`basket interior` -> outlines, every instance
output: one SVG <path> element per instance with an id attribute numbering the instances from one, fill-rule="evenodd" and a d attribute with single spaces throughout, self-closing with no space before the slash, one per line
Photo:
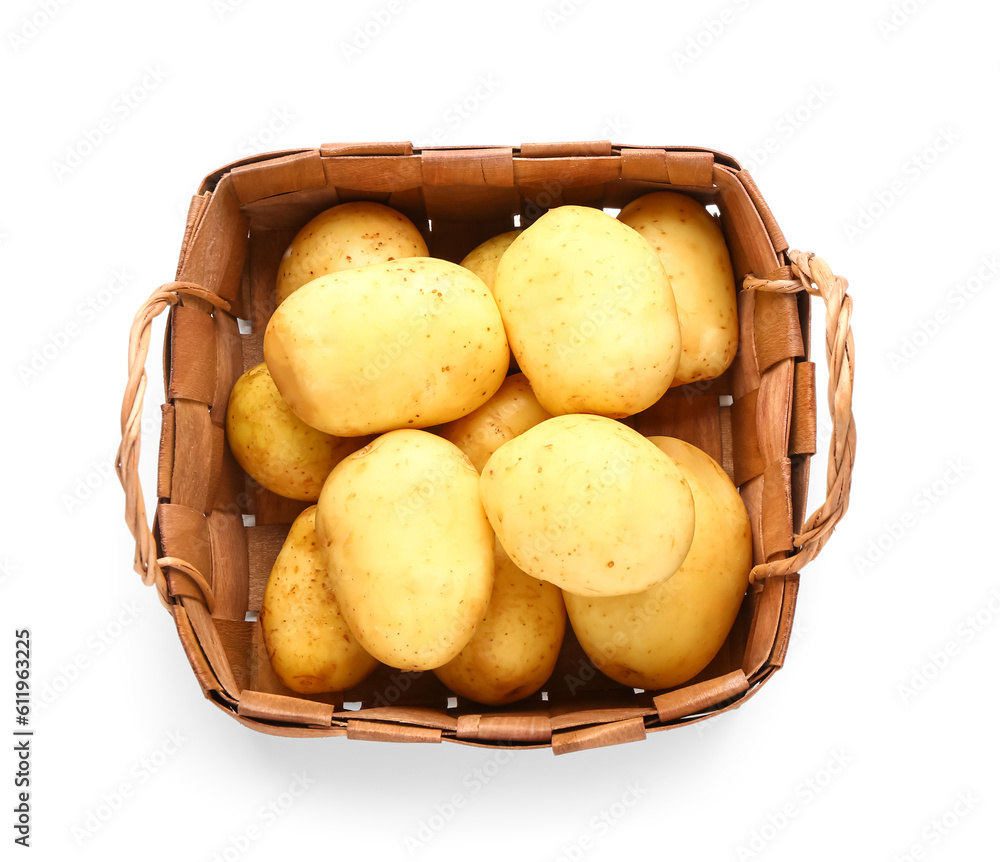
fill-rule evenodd
<path id="1" fill-rule="evenodd" d="M 228 312 L 189 297 L 171 311 L 165 348 L 165 384 L 155 529 L 163 554 L 186 560 L 205 576 L 210 593 L 178 569 L 166 569 L 167 596 L 185 649 L 207 697 L 263 730 L 290 734 L 341 732 L 350 727 L 409 728 L 482 744 L 547 744 L 561 731 L 607 724 L 654 728 L 695 720 L 732 704 L 782 664 L 798 577 L 773 578 L 749 589 L 730 636 L 706 670 L 674 692 L 633 690 L 604 676 L 588 661 L 569 629 L 555 670 L 541 691 L 512 705 L 491 708 L 454 696 L 431 672 L 415 673 L 381 667 L 355 689 L 326 695 L 302 696 L 282 686 L 270 667 L 256 619 L 269 571 L 293 519 L 307 504 L 280 497 L 256 484 L 238 467 L 224 440 L 227 395 L 239 374 L 263 360 L 262 334 L 274 307 L 274 285 L 279 258 L 299 228 L 323 209 L 351 200 L 378 200 L 406 214 L 423 233 L 432 255 L 457 262 L 480 241 L 517 226 L 525 227 L 550 208 L 572 202 L 614 212 L 648 190 L 669 189 L 692 195 L 718 214 L 730 250 L 737 286 L 747 274 L 764 275 L 783 263 L 784 240 L 750 178 L 710 151 L 608 148 L 597 153 L 503 148 L 415 151 L 403 146 L 398 153 L 327 147 L 253 161 L 218 172 L 193 200 L 177 280 L 202 284 L 231 302 Z M 815 402 L 812 363 L 808 361 L 809 305 L 805 296 L 741 293 L 739 300 L 740 348 L 734 363 L 721 378 L 671 389 L 656 405 L 624 421 L 643 434 L 677 436 L 712 454 L 736 483 L 751 515 L 755 564 L 788 555 L 804 514 L 809 458 L 815 447 Z M 495 716 L 517 718 L 519 722 L 496 725 Z"/>

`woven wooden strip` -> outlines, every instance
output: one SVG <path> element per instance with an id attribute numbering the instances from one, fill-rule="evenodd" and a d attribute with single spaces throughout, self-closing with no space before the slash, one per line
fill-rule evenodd
<path id="1" fill-rule="evenodd" d="M 206 454 L 213 451 L 213 427 L 207 404 L 177 398 L 174 402 L 175 418 L 175 448 L 171 486 L 171 501 L 205 513 L 209 506 L 212 477 L 204 462 Z"/>
<path id="2" fill-rule="evenodd" d="M 513 150 L 508 147 L 491 147 L 478 149 L 432 149 L 423 151 L 420 158 L 423 186 L 499 186 L 510 187 L 514 185 Z"/>
<path id="3" fill-rule="evenodd" d="M 244 528 L 248 561 L 248 611 L 259 612 L 266 583 L 276 558 L 287 535 L 288 525 L 270 524 Z"/>
<path id="4" fill-rule="evenodd" d="M 184 235 L 182 241 L 175 278 L 177 282 L 181 280 L 181 272 L 188 255 L 193 237 L 203 217 L 211 197 L 211 193 L 205 192 L 192 197 L 186 219 Z"/>
<path id="5" fill-rule="evenodd" d="M 672 184 L 691 187 L 704 186 L 712 186 L 715 160 L 712 152 L 682 151 L 671 151 L 667 156 L 668 175 Z"/>
<path id="6" fill-rule="evenodd" d="M 242 622 L 245 618 L 249 600 L 249 569 L 246 540 L 241 516 L 214 509 L 206 518 L 207 531 L 210 542 L 212 583 L 215 600 L 215 605 L 212 612 L 214 617 Z"/>
<path id="7" fill-rule="evenodd" d="M 793 392 L 794 392 L 794 361 L 785 359 L 763 372 L 755 403 L 756 436 L 762 460 L 767 465 L 787 456 L 789 448 Z"/>
<path id="8" fill-rule="evenodd" d="M 202 691 L 206 696 L 209 691 L 220 690 L 222 687 L 206 656 L 199 643 L 191 621 L 184 604 L 180 602 L 170 602 L 169 609 L 177 629 L 179 641 L 193 671 L 196 679 Z"/>
<path id="9" fill-rule="evenodd" d="M 518 150 L 518 156 L 524 158 L 544 158 L 548 159 L 571 156 L 613 156 L 613 143 L 609 140 L 594 140 L 594 141 L 522 143 Z"/>
<path id="10" fill-rule="evenodd" d="M 320 148 L 320 155 L 324 158 L 328 157 L 362 155 L 383 155 L 406 156 L 412 155 L 414 151 L 411 141 L 400 141 L 398 142 L 370 142 L 348 143 L 334 143 L 322 144 Z"/>
<path id="11" fill-rule="evenodd" d="M 750 686 L 742 670 L 737 670 L 724 676 L 674 690 L 654 697 L 653 701 L 661 722 L 666 722 L 707 711 L 744 693 Z"/>
<path id="12" fill-rule="evenodd" d="M 737 295 L 737 304 L 739 327 L 739 342 L 736 356 L 729 370 L 732 380 L 732 395 L 735 401 L 760 387 L 760 372 L 758 367 L 755 340 L 755 311 L 757 295 L 755 291 L 742 290 Z"/>
<path id="13" fill-rule="evenodd" d="M 256 332 L 241 335 L 241 352 L 243 359 L 244 367 L 244 371 L 254 367 L 264 361 L 263 344 L 263 330 Z"/>
<path id="14" fill-rule="evenodd" d="M 733 439 L 733 459 L 734 481 L 739 487 L 754 477 L 760 475 L 767 466 L 760 450 L 760 442 L 758 438 L 758 415 L 757 402 L 760 390 L 752 390 L 747 394 L 733 403 L 730 409 L 731 426 Z"/>
<path id="15" fill-rule="evenodd" d="M 229 660 L 208 610 L 200 599 L 181 598 L 180 602 L 186 611 L 199 646 L 220 686 L 220 690 L 234 701 L 238 699 L 240 690 L 232 671 Z"/>
<path id="16" fill-rule="evenodd" d="M 600 747 L 644 740 L 647 733 L 643 719 L 639 717 L 623 721 L 554 733 L 552 739 L 552 749 L 554 754 L 558 755 Z"/>
<path id="17" fill-rule="evenodd" d="M 780 668 L 784 662 L 790 642 L 800 580 L 798 572 L 780 578 L 784 583 L 784 589 L 781 612 L 773 648 L 768 660 L 768 665 L 774 668 Z"/>
<path id="18" fill-rule="evenodd" d="M 172 310 L 169 332 L 170 350 L 172 356 L 184 356 L 184 361 L 171 362 L 167 392 L 168 399 L 184 399 L 211 404 L 215 393 L 218 352 L 216 343 L 215 324 L 210 314 L 180 305 Z"/>
<path id="19" fill-rule="evenodd" d="M 782 558 L 793 549 L 792 511 L 791 494 L 791 459 L 783 458 L 771 463 L 760 478 L 761 482 L 760 539 L 764 561 L 771 561 Z"/>
<path id="20" fill-rule="evenodd" d="M 457 731 L 457 717 L 441 710 L 423 707 L 392 706 L 390 707 L 372 707 L 364 709 L 363 716 L 366 720 L 376 721 L 385 723 L 392 722 L 399 724 L 430 728 L 452 732 Z M 336 718 L 348 720 L 359 717 L 359 711 L 349 710 L 335 713 Z"/>
<path id="21" fill-rule="evenodd" d="M 226 174 L 212 193 L 187 245 L 176 281 L 200 285 L 213 294 L 227 301 L 233 299 L 239 291 L 246 248 L 246 238 L 249 224 L 247 216 L 240 211 L 240 202 L 236 194 L 230 177 Z"/>
<path id="22" fill-rule="evenodd" d="M 333 708 L 329 705 L 302 698 L 297 698 L 245 689 L 240 695 L 238 712 L 241 717 L 256 718 L 270 722 L 278 722 L 325 727 L 329 727 L 332 722 Z"/>
<path id="23" fill-rule="evenodd" d="M 682 439 L 704 451 L 718 462 L 722 462 L 723 456 L 718 397 L 714 396 L 672 394 L 661 399 L 650 408 L 633 417 L 635 429 L 645 436 L 664 435 Z"/>
<path id="24" fill-rule="evenodd" d="M 229 172 L 235 193 L 242 206 L 279 194 L 327 185 L 319 149 L 299 152 L 235 167 Z"/>
<path id="25" fill-rule="evenodd" d="M 748 640 L 746 653 L 743 659 L 742 671 L 751 683 L 759 673 L 764 670 L 772 652 L 777 634 L 780 628 L 784 595 L 785 579 L 780 577 L 764 579 L 761 589 L 755 594 L 755 609 Z"/>
<path id="26" fill-rule="evenodd" d="M 514 742 L 549 742 L 552 737 L 552 728 L 548 715 L 538 714 L 490 714 L 464 713 L 457 718 L 456 734 L 458 738 Z"/>
<path id="27" fill-rule="evenodd" d="M 763 372 L 779 361 L 793 357 L 803 357 L 805 353 L 798 312 L 798 303 L 794 296 L 763 292 L 757 295 L 754 309 L 755 353 L 758 369 Z"/>
<path id="28" fill-rule="evenodd" d="M 607 724 L 644 718 L 655 713 L 651 705 L 628 706 L 620 705 L 588 706 L 586 699 L 578 703 L 571 701 L 563 705 L 554 704 L 551 709 L 550 725 L 553 731 L 559 731 L 597 724 Z M 618 692 L 632 694 L 632 689 L 622 687 Z M 610 702 L 606 697 L 605 702 Z"/>
<path id="29" fill-rule="evenodd" d="M 735 273 L 770 273 L 780 264 L 759 212 L 744 187 L 732 171 L 717 164 L 713 171 L 713 180 L 719 191 L 720 222 L 730 253 Z"/>
<path id="30" fill-rule="evenodd" d="M 214 340 L 217 350 L 217 356 L 214 371 L 215 386 L 209 401 L 212 407 L 212 422 L 220 427 L 225 425 L 229 396 L 233 385 L 243 370 L 242 341 L 236 318 L 228 314 L 219 314 L 214 316 Z"/>
<path id="31" fill-rule="evenodd" d="M 664 148 L 646 148 L 625 147 L 621 148 L 621 179 L 626 180 L 632 180 L 653 181 L 665 183 L 670 183 L 668 155 Z M 711 167 L 708 174 L 711 181 Z"/>
<path id="32" fill-rule="evenodd" d="M 814 454 L 816 450 L 816 435 L 817 431 L 816 410 L 815 363 L 804 361 L 794 364 L 794 392 L 792 404 L 791 427 L 788 452 L 792 454 Z"/>
<path id="33" fill-rule="evenodd" d="M 237 688 L 240 692 L 253 687 L 253 631 L 254 623 L 233 619 L 222 619 L 216 613 L 213 617 L 216 630 L 232 671 Z"/>
<path id="34" fill-rule="evenodd" d="M 261 339 L 276 303 L 275 284 L 281 257 L 300 227 L 309 219 L 305 219 L 295 228 L 279 230 L 265 229 L 251 229 L 248 250 L 248 264 L 250 268 L 250 319 L 251 331 Z M 250 367 L 244 362 L 244 367 Z"/>
<path id="35" fill-rule="evenodd" d="M 352 719 L 347 722 L 347 737 L 351 739 L 382 742 L 433 743 L 440 743 L 442 739 L 442 730 L 435 728 L 402 725 L 357 719 Z"/>
<path id="36" fill-rule="evenodd" d="M 156 494 L 158 498 L 169 498 L 171 494 L 172 477 L 175 442 L 174 436 L 175 414 L 173 404 L 165 403 L 161 405 L 161 431 L 158 450 L 157 467 L 157 485 Z"/>
<path id="37" fill-rule="evenodd" d="M 523 189 L 533 187 L 569 188 L 575 186 L 593 186 L 616 181 L 620 178 L 621 160 L 616 154 L 603 157 L 588 157 L 571 155 L 557 158 L 514 158 L 514 179 L 517 187 Z"/>
<path id="38" fill-rule="evenodd" d="M 323 167 L 327 185 L 343 188 L 355 188 L 384 193 L 419 187 L 423 181 L 420 155 L 394 156 L 362 155 L 364 156 L 340 156 L 323 158 Z"/>

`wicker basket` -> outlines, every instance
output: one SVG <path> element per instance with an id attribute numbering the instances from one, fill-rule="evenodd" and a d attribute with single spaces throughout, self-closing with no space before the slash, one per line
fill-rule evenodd
<path id="1" fill-rule="evenodd" d="M 175 281 L 158 288 L 139 311 L 131 332 L 118 473 L 126 493 L 126 521 L 136 541 L 135 569 L 159 592 L 205 697 L 245 726 L 271 734 L 532 748 L 547 747 L 558 753 L 644 738 L 647 733 L 700 721 L 744 703 L 782 664 L 786 653 L 802 566 L 818 554 L 847 506 L 855 443 L 851 404 L 853 353 L 847 285 L 814 256 L 791 251 L 750 176 L 728 155 L 701 148 L 617 146 L 604 141 L 496 147 L 415 149 L 408 143 L 338 145 L 268 154 L 231 164 L 207 176 L 192 201 Z M 643 434 L 667 434 L 685 439 L 716 457 L 737 484 L 751 516 L 755 567 L 743 605 L 728 639 L 708 668 L 686 685 L 666 691 L 637 691 L 615 683 L 593 668 L 569 631 L 555 670 L 542 692 L 508 707 L 488 708 L 452 695 L 431 673 L 405 673 L 382 666 L 357 689 L 331 695 L 301 696 L 283 687 L 270 668 L 256 617 L 267 576 L 293 517 L 307 504 L 284 499 L 258 486 L 238 467 L 224 439 L 227 394 L 241 372 L 262 360 L 262 333 L 274 305 L 274 280 L 279 257 L 298 228 L 317 213 L 344 200 L 377 200 L 402 211 L 423 230 L 432 255 L 455 261 L 491 235 L 529 224 L 550 207 L 568 203 L 616 209 L 648 190 L 676 189 L 717 207 L 740 289 L 740 350 L 731 368 L 717 380 L 672 389 L 658 404 L 627 421 Z M 146 381 L 144 366 L 153 318 L 169 307 L 164 357 L 165 384 L 155 518 L 149 527 L 138 477 L 139 434 Z M 825 504 L 805 520 L 809 462 L 817 439 L 814 364 L 809 361 L 810 295 L 820 295 L 826 306 L 826 345 L 832 430 Z"/>

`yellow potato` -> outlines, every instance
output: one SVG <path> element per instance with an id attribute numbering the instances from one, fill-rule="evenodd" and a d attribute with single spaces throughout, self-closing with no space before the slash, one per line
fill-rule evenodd
<path id="1" fill-rule="evenodd" d="M 500 259 L 493 291 L 505 325 L 511 351 L 544 408 L 552 414 L 591 413 L 622 419 L 654 404 L 669 389 L 680 358 L 681 342 L 676 309 L 665 270 L 648 242 L 628 226 L 597 208 L 568 205 L 549 210 L 515 239 Z"/>
<path id="2" fill-rule="evenodd" d="M 487 240 L 479 245 L 466 255 L 460 264 L 477 274 L 492 292 L 499 261 L 505 251 L 521 232 L 520 228 L 502 233 Z"/>
<path id="3" fill-rule="evenodd" d="M 732 363 L 738 347 L 738 322 L 733 270 L 728 248 L 718 222 L 697 199 L 675 192 L 659 191 L 646 194 L 626 205 L 617 218 L 644 236 L 657 253 L 670 279 L 680 325 L 682 350 L 674 385 L 717 377 Z"/>
<path id="4" fill-rule="evenodd" d="M 435 432 L 454 443 L 468 456 L 477 470 L 481 472 L 489 457 L 504 443 L 551 416 L 537 401 L 525 376 L 521 372 L 508 376 L 492 398 L 476 410 L 464 417 L 436 428 Z"/>
<path id="5" fill-rule="evenodd" d="M 645 590 L 671 576 L 682 563 L 694 534 L 694 508 L 688 484 L 676 463 L 641 434 L 610 418 L 585 414 L 570 414 L 546 420 L 501 446 L 487 462 L 480 483 L 482 501 L 492 527 L 511 560 L 526 573 L 583 596 L 618 595 Z"/>
<path id="6" fill-rule="evenodd" d="M 509 352 L 500 315 L 492 295 L 477 276 L 457 264 L 435 258 L 412 258 L 401 262 L 371 265 L 320 277 L 299 289 L 275 309 L 264 334 L 264 356 L 276 385 L 292 410 L 309 425 L 336 436 L 375 434 L 399 428 L 423 428 L 455 420 L 484 404 L 503 383 L 509 364 Z"/>
<path id="7" fill-rule="evenodd" d="M 495 548 L 495 571 L 493 588 L 488 609 L 470 641 L 454 659 L 434 670 L 435 675 L 456 694 L 484 704 L 495 705 L 510 703 L 528 696 L 541 688 L 553 671 L 565 633 L 566 613 L 561 591 L 554 585 L 527 575 L 516 567 L 497 541 Z"/>
<path id="8" fill-rule="evenodd" d="M 309 221 L 295 236 L 281 259 L 276 280 L 276 300 L 279 304 L 301 286 L 322 275 L 375 263 L 383 263 L 405 258 L 428 256 L 426 243 L 416 226 L 401 213 L 383 204 L 362 201 L 340 204 L 324 211 Z"/>
<path id="9" fill-rule="evenodd" d="M 351 633 L 328 582 L 326 566 L 316 538 L 316 506 L 310 506 L 295 519 L 273 566 L 266 585 L 259 618 L 266 650 L 275 673 L 286 686 L 294 691 L 305 694 L 344 690 L 359 683 L 377 667 L 378 662 L 363 649 Z"/>
<path id="10" fill-rule="evenodd" d="M 264 362 L 242 373 L 232 388 L 227 408 L 226 425 L 227 440 L 237 462 L 254 480 L 275 493 L 292 499 L 315 502 L 328 474 L 343 457 L 367 444 L 371 437 L 343 438 L 324 433 L 308 425 L 295 415 L 281 396 Z"/>
<path id="11" fill-rule="evenodd" d="M 722 646 L 734 622 L 747 588 L 752 561 L 751 530 L 748 515 L 739 493 L 723 469 L 708 454 L 677 438 L 653 437 L 649 440 L 674 459 L 686 476 L 693 495 L 696 517 L 695 535 L 687 555 L 679 570 L 667 581 L 647 591 L 627 596 L 592 598 L 564 594 L 569 620 L 581 645 L 595 665 L 608 676 L 625 685 L 647 689 L 665 688 L 685 683 L 705 668 Z"/>
<path id="12" fill-rule="evenodd" d="M 352 631 L 366 650 L 387 665 L 404 670 L 430 670 L 452 660 L 470 640 L 488 605 L 494 574 L 494 537 L 479 498 L 478 475 L 468 459 L 454 444 L 425 430 L 389 431 L 358 452 L 346 457 L 329 475 L 318 502 L 317 531 L 330 569 L 332 586 Z"/>

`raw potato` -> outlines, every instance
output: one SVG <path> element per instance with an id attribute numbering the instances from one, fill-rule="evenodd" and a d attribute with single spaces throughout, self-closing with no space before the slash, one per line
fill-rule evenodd
<path id="1" fill-rule="evenodd" d="M 461 261 L 461 265 L 469 269 L 479 276 L 492 292 L 494 287 L 496 271 L 501 257 L 506 250 L 521 232 L 520 228 L 502 233 L 487 240 L 475 248 Z"/>
<path id="2" fill-rule="evenodd" d="M 565 633 L 566 613 L 561 591 L 552 584 L 530 577 L 517 568 L 497 541 L 495 545 L 495 571 L 493 588 L 488 609 L 470 641 L 457 657 L 433 672 L 456 694 L 484 704 L 495 705 L 510 703 L 533 694 L 543 686 L 553 671 Z"/>
<path id="3" fill-rule="evenodd" d="M 515 564 L 531 576 L 547 580 L 565 590 L 585 596 L 618 595 L 642 591 L 670 577 L 684 560 L 694 533 L 694 506 L 686 480 L 675 462 L 641 434 L 610 418 L 583 414 L 571 414 L 548 419 L 501 446 L 485 465 L 480 482 L 483 504 L 497 537 Z"/>
<path id="4" fill-rule="evenodd" d="M 379 203 L 363 201 L 340 204 L 326 210 L 313 218 L 296 234 L 280 261 L 276 282 L 276 300 L 279 304 L 302 285 L 322 275 L 371 264 L 428 255 L 428 248 L 420 232 L 410 220 L 396 210 Z"/>
<path id="5" fill-rule="evenodd" d="M 499 446 L 552 416 L 537 401 L 523 372 L 508 376 L 499 389 L 490 400 L 476 410 L 462 418 L 438 427 L 436 433 L 456 444 L 470 459 L 479 473 Z"/>
<path id="6" fill-rule="evenodd" d="M 628 226 L 597 208 L 568 205 L 550 210 L 517 237 L 500 259 L 493 291 L 507 331 L 510 348 L 520 369 L 526 374 L 540 403 L 552 414 L 593 413 L 621 419 L 651 406 L 670 388 L 680 358 L 681 342 L 676 308 L 665 271 L 649 243 Z"/>
<path id="7" fill-rule="evenodd" d="M 427 671 L 451 661 L 467 644 L 488 606 L 494 573 L 494 536 L 479 499 L 479 476 L 467 458 L 455 445 L 425 430 L 397 430 L 386 433 L 339 464 L 326 481 L 318 503 L 317 531 L 329 566 L 333 588 L 352 631 L 366 650 L 388 666 L 404 670 Z"/>
<path id="8" fill-rule="evenodd" d="M 371 438 L 342 438 L 326 434 L 308 425 L 295 415 L 281 396 L 264 362 L 242 373 L 232 388 L 227 409 L 226 424 L 227 440 L 237 462 L 254 480 L 275 493 L 296 500 L 316 502 L 327 475 L 342 458 L 366 444 Z"/>
<path id="9" fill-rule="evenodd" d="M 492 295 L 477 276 L 457 264 L 435 258 L 413 258 L 396 263 L 377 264 L 320 277 L 299 289 L 275 310 L 264 333 L 264 356 L 276 385 L 293 411 L 308 424 L 335 436 L 356 436 L 403 428 L 423 428 L 457 419 L 484 404 L 501 386 L 509 366 L 509 352 L 500 315 Z"/>
<path id="10" fill-rule="evenodd" d="M 571 625 L 583 649 L 599 669 L 614 680 L 629 686 L 652 690 L 684 684 L 707 666 L 723 644 L 735 620 L 747 587 L 752 561 L 751 532 L 748 515 L 738 491 L 721 467 L 703 451 L 677 438 L 651 436 L 650 440 L 677 462 L 687 478 L 695 501 L 696 523 L 694 539 L 682 566 L 668 581 L 640 594 L 607 598 L 585 598 L 564 594 Z"/>
<path id="11" fill-rule="evenodd" d="M 327 580 L 327 571 L 316 537 L 316 506 L 310 506 L 295 519 L 273 566 L 265 588 L 259 620 L 266 650 L 275 673 L 286 686 L 296 692 L 307 694 L 344 690 L 362 682 L 379 663 L 363 649 L 351 633 Z"/>
<path id="12" fill-rule="evenodd" d="M 673 385 L 718 377 L 731 363 L 738 348 L 738 322 L 733 270 L 728 248 L 718 222 L 697 199 L 675 192 L 661 191 L 649 193 L 631 202 L 620 211 L 618 218 L 644 236 L 657 253 L 670 280 L 680 323 L 682 352 Z"/>

